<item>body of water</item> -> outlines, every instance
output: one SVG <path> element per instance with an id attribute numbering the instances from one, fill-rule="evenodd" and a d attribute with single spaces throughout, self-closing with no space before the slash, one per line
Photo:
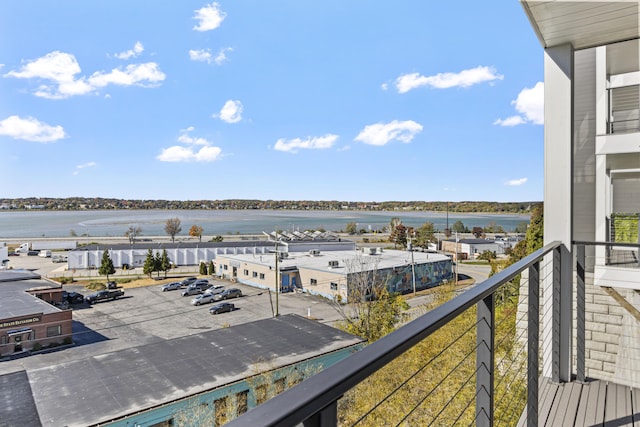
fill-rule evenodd
<path id="1" fill-rule="evenodd" d="M 405 226 L 418 227 L 428 221 L 434 223 L 436 229 L 443 230 L 447 227 L 447 213 L 413 212 L 322 211 L 252 210 L 106 210 L 102 211 L 54 211 L 0 212 L 0 239 L 5 238 L 69 237 L 74 233 L 78 236 L 123 236 L 130 226 L 141 227 L 143 236 L 157 236 L 166 235 L 164 227 L 168 218 L 180 218 L 182 231 L 179 235 L 187 236 L 191 225 L 203 226 L 205 236 L 228 234 L 258 234 L 278 230 L 298 231 L 323 229 L 330 231 L 340 231 L 345 229 L 348 223 L 356 221 L 358 230 L 363 229 L 369 232 L 380 231 L 388 225 L 392 217 L 399 217 Z M 518 224 L 529 221 L 529 215 L 485 214 L 448 214 L 448 223 L 450 227 L 459 220 L 470 230 L 474 227 L 486 227 L 494 223 L 501 226 L 506 232 L 512 232 Z"/>

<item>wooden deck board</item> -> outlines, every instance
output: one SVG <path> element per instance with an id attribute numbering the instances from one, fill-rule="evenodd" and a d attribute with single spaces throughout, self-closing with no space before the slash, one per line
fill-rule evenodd
<path id="1" fill-rule="evenodd" d="M 640 390 L 609 382 L 596 380 L 585 383 L 572 382 L 557 384 L 541 377 L 539 395 L 539 415 L 538 420 L 540 426 L 556 427 L 561 426 L 590 427 L 594 426 L 617 427 L 627 426 L 634 427 L 640 427 Z M 526 426 L 526 409 L 519 420 L 517 426 Z"/>

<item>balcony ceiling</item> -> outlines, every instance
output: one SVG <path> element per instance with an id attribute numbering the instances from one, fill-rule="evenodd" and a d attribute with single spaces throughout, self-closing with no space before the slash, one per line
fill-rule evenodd
<path id="1" fill-rule="evenodd" d="M 541 43 L 545 48 L 570 43 L 577 50 L 638 38 L 640 34 L 639 29 L 639 0 L 603 1 L 588 1 L 560 0 L 544 1 L 520 0 L 523 7 Z"/>

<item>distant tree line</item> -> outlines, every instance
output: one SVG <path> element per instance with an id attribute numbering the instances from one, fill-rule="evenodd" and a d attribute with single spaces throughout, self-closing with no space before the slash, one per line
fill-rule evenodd
<path id="1" fill-rule="evenodd" d="M 539 202 L 528 201 L 524 202 L 505 202 L 471 201 L 452 202 L 442 201 L 433 202 L 419 201 L 396 201 L 374 202 L 342 201 L 311 201 L 235 199 L 219 200 L 138 200 L 103 198 L 91 198 L 81 197 L 59 198 L 34 197 L 30 198 L 0 199 L 0 209 L 73 211 L 78 210 L 119 210 L 123 209 L 146 210 L 157 209 L 180 210 L 248 210 L 252 209 L 321 210 L 400 211 L 421 211 L 463 213 L 496 213 L 529 214 L 531 206 Z"/>

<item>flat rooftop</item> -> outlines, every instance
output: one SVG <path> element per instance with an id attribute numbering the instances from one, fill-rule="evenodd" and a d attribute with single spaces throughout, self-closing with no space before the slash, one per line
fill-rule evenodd
<path id="1" fill-rule="evenodd" d="M 60 312 L 61 310 L 29 293 L 26 292 L 31 290 L 61 288 L 61 286 L 46 280 L 42 279 L 40 275 L 27 270 L 0 270 L 0 318 L 3 319 L 25 316 L 37 313 L 47 314 Z"/>
<path id="2" fill-rule="evenodd" d="M 355 272 L 358 267 L 362 272 L 373 268 L 385 269 L 412 264 L 412 253 L 408 251 L 392 250 L 376 250 L 376 254 L 370 254 L 368 250 L 377 248 L 365 248 L 364 254 L 361 250 L 355 251 L 322 251 L 316 255 L 306 252 L 289 252 L 286 258 L 278 261 L 278 266 L 282 270 L 289 268 L 304 268 L 325 271 L 330 271 L 337 274 L 345 274 Z M 232 255 L 226 254 L 221 257 L 236 261 L 262 265 L 275 268 L 275 254 L 267 255 L 256 255 L 248 254 Z M 444 254 L 417 252 L 413 251 L 413 260 L 414 264 L 423 264 L 451 259 Z M 337 266 L 330 267 L 330 261 L 338 262 Z"/>
<path id="3" fill-rule="evenodd" d="M 7 389 L 20 391 L 18 398 L 0 387 L 0 425 L 39 425 L 25 422 L 34 418 L 32 411 L 37 408 L 37 417 L 43 426 L 84 426 L 105 422 L 223 386 L 256 374 L 262 365 L 274 369 L 363 343 L 360 338 L 306 318 L 291 314 L 112 352 L 92 355 L 82 359 L 58 363 L 51 366 L 16 372 L 0 376 L 0 385 L 11 384 Z"/>

